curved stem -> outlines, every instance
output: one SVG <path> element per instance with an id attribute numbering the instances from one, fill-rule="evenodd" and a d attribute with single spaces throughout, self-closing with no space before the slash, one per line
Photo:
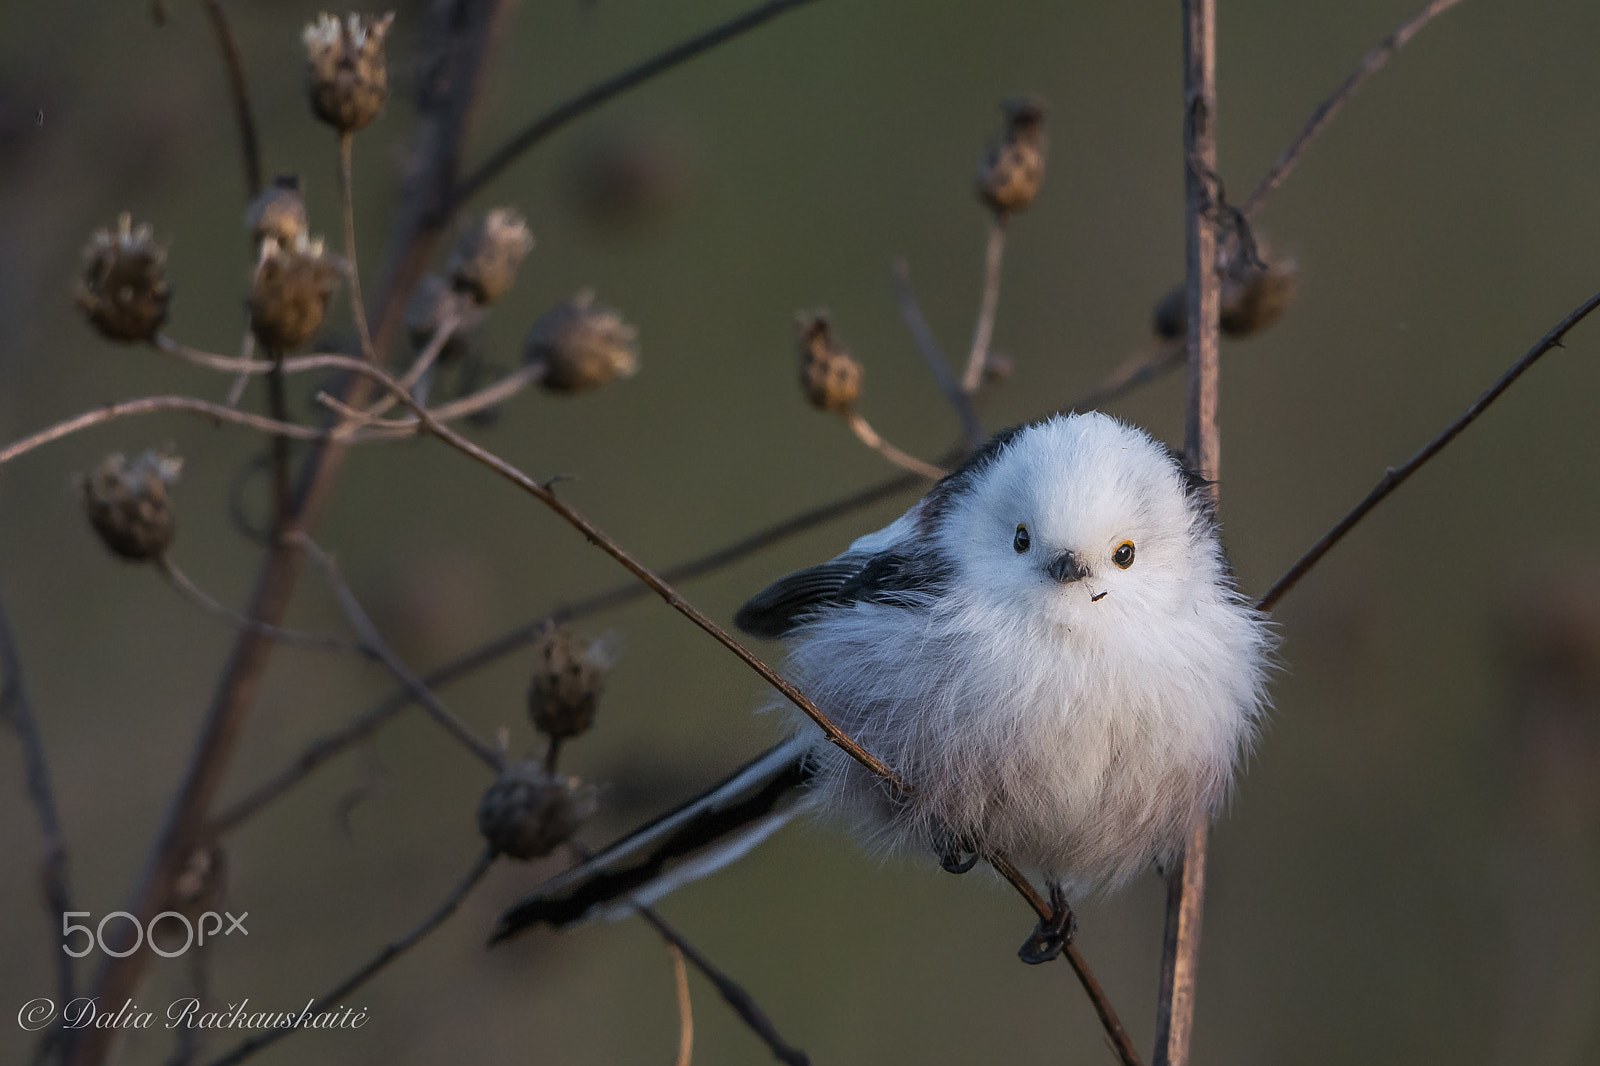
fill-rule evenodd
<path id="1" fill-rule="evenodd" d="M 344 249 L 348 267 L 351 309 L 363 356 L 370 361 L 376 361 L 377 357 L 368 325 L 361 289 L 355 231 L 353 196 L 353 134 L 347 130 L 341 130 L 338 135 L 338 181 L 344 237 Z"/>
<path id="2" fill-rule="evenodd" d="M 991 221 L 986 248 L 984 285 L 971 348 L 962 383 L 964 391 L 969 395 L 977 392 L 981 385 L 988 357 L 997 313 L 1006 229 L 1006 216 L 998 213 Z"/>
<path id="3" fill-rule="evenodd" d="M 921 476 L 936 481 L 944 477 L 947 471 L 927 463 L 901 450 L 880 436 L 860 414 L 852 410 L 844 414 L 845 421 L 854 435 L 870 448 L 875 450 L 897 465 Z"/>
<path id="4" fill-rule="evenodd" d="M 265 636 L 283 645 L 311 651 L 347 653 L 366 658 L 377 657 L 362 646 L 333 638 L 302 632 L 264 623 L 234 611 L 212 597 L 198 586 L 168 557 L 164 555 L 153 560 L 153 565 L 175 590 L 206 613 L 223 620 L 240 629 Z"/>

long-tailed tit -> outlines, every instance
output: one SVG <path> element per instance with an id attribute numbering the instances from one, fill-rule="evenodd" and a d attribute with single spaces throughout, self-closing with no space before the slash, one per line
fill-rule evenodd
<path id="1" fill-rule="evenodd" d="M 534 923 L 562 926 L 597 915 L 620 916 L 739 857 L 804 808 L 819 807 L 841 814 L 872 848 L 938 856 L 945 868 L 961 873 L 980 855 L 1001 852 L 1046 877 L 1057 912 L 1022 948 L 1027 962 L 1053 958 L 1070 932 L 1067 900 L 1120 885 L 1142 869 L 1177 858 L 1195 821 L 1219 812 L 1265 708 L 1264 678 L 1273 641 L 1266 621 L 1235 588 L 1205 492 L 1172 452 L 1144 433 L 1100 413 L 1056 417 L 999 434 L 890 526 L 860 539 L 835 559 L 780 579 L 739 610 L 735 622 L 747 633 L 788 643 L 787 675 L 843 730 L 896 771 L 910 789 L 902 796 L 853 761 L 796 713 L 795 735 L 718 785 L 554 879 L 502 916 L 496 940 Z"/>

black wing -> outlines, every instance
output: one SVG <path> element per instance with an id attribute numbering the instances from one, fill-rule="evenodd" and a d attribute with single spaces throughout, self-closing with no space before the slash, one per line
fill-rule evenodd
<path id="1" fill-rule="evenodd" d="M 873 555 L 847 554 L 780 579 L 746 603 L 735 616 L 735 624 L 746 633 L 762 639 L 779 639 L 824 609 L 873 602 L 912 608 L 924 606 L 948 587 L 949 567 L 931 546 L 912 545 Z"/>

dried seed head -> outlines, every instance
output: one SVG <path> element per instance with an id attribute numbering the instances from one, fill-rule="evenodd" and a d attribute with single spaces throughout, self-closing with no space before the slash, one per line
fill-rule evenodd
<path id="1" fill-rule="evenodd" d="M 1044 177 L 1047 146 L 1044 111 L 1041 102 L 1031 98 L 1013 98 L 1002 105 L 1007 124 L 1004 139 L 991 143 L 980 166 L 977 179 L 977 191 L 981 200 L 1002 217 L 1028 208 L 1036 197 Z"/>
<path id="2" fill-rule="evenodd" d="M 984 382 L 992 384 L 1002 383 L 1010 379 L 1015 371 L 1015 360 L 1011 355 L 990 349 L 986 354 L 982 372 Z"/>
<path id="3" fill-rule="evenodd" d="M 201 845 L 193 851 L 171 884 L 171 905 L 189 915 L 216 908 L 226 894 L 227 870 L 226 854 L 219 844 Z"/>
<path id="4" fill-rule="evenodd" d="M 534 237 L 522 217 L 510 208 L 499 208 L 492 211 L 462 235 L 447 264 L 446 271 L 456 289 L 469 293 L 481 305 L 489 305 L 511 288 L 520 265 L 534 246 Z"/>
<path id="5" fill-rule="evenodd" d="M 529 712 L 535 728 L 553 740 L 560 741 L 582 734 L 591 728 L 607 673 L 614 661 L 614 648 L 604 639 L 589 642 L 576 638 L 564 627 L 549 627 L 541 634 L 535 645 L 535 662 L 528 693 Z"/>
<path id="6" fill-rule="evenodd" d="M 478 809 L 479 830 L 490 844 L 506 855 L 521 860 L 533 859 L 547 854 L 568 840 L 582 823 L 593 814 L 597 806 L 595 789 L 577 780 L 548 772 L 536 762 L 526 761 L 507 765 L 483 796 Z"/>
<path id="7" fill-rule="evenodd" d="M 531 326 L 524 354 L 529 363 L 542 363 L 545 369 L 541 383 L 548 391 L 577 392 L 601 386 L 617 378 L 631 377 L 638 368 L 637 329 L 625 323 L 619 313 L 595 304 L 593 290 L 584 290 L 545 314 Z"/>
<path id="8" fill-rule="evenodd" d="M 82 270 L 73 287 L 76 301 L 92 325 L 107 338 L 125 343 L 152 339 L 165 320 L 171 293 L 165 274 L 166 249 L 153 241 L 153 230 L 148 224 L 132 225 L 129 213 L 120 214 L 115 231 L 102 229 L 95 232 L 84 249 Z"/>
<path id="9" fill-rule="evenodd" d="M 1218 259 L 1221 282 L 1219 331 L 1232 338 L 1244 338 L 1263 331 L 1277 322 L 1293 301 L 1297 292 L 1297 266 L 1292 260 L 1272 255 L 1263 243 L 1257 247 L 1256 262 L 1238 252 L 1237 242 L 1230 240 Z M 1157 304 L 1153 314 L 1152 328 L 1157 336 L 1168 339 L 1179 339 L 1187 333 L 1187 292 L 1180 286 L 1168 292 Z"/>
<path id="10" fill-rule="evenodd" d="M 831 321 L 826 312 L 820 311 L 814 314 L 799 314 L 796 321 L 801 357 L 801 383 L 810 404 L 825 412 L 840 413 L 850 411 L 862 393 L 864 369 L 840 343 L 833 332 Z"/>
<path id="11" fill-rule="evenodd" d="M 259 342 L 269 350 L 282 351 L 296 348 L 310 340 L 322 324 L 328 303 L 342 273 L 339 262 L 325 254 L 322 239 L 311 240 L 302 234 L 289 244 L 281 244 L 271 236 L 263 240 L 249 304 L 252 330 Z"/>
<path id="12" fill-rule="evenodd" d="M 255 241 L 259 242 L 269 237 L 278 241 L 280 245 L 292 245 L 299 237 L 306 235 L 308 226 L 306 208 L 297 177 L 293 175 L 281 175 L 257 196 L 247 210 L 245 222 Z"/>
<path id="13" fill-rule="evenodd" d="M 457 323 L 438 358 L 440 364 L 458 361 L 468 350 L 467 332 L 483 317 L 469 294 L 455 290 L 441 274 L 428 273 L 418 282 L 407 308 L 405 323 L 412 344 L 419 352 L 431 343 L 439 329 L 453 318 Z"/>
<path id="14" fill-rule="evenodd" d="M 324 12 L 304 29 L 302 36 L 308 59 L 308 85 L 311 107 L 317 116 L 341 132 L 361 131 L 380 113 L 388 92 L 385 39 L 394 19 L 392 11 L 380 17 L 351 14 L 343 21 Z"/>
<path id="15" fill-rule="evenodd" d="M 77 483 L 89 521 L 104 543 L 114 554 L 131 561 L 147 561 L 162 555 L 172 542 L 175 531 L 175 519 L 167 488 L 178 479 L 183 460 L 169 449 L 147 451 L 130 463 L 121 453 L 109 455 L 89 475 L 78 475 Z"/>

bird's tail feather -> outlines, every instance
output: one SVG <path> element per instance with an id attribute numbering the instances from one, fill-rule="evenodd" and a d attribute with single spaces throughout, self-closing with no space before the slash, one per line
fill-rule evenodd
<path id="1" fill-rule="evenodd" d="M 810 738 L 794 738 L 772 748 L 711 789 L 627 835 L 571 869 L 550 880 L 502 915 L 490 940 L 494 944 L 538 923 L 559 928 L 594 918 L 624 918 L 638 906 L 648 906 L 675 889 L 707 875 L 745 855 L 808 805 L 810 795 L 804 787 L 816 771 L 808 755 Z"/>

